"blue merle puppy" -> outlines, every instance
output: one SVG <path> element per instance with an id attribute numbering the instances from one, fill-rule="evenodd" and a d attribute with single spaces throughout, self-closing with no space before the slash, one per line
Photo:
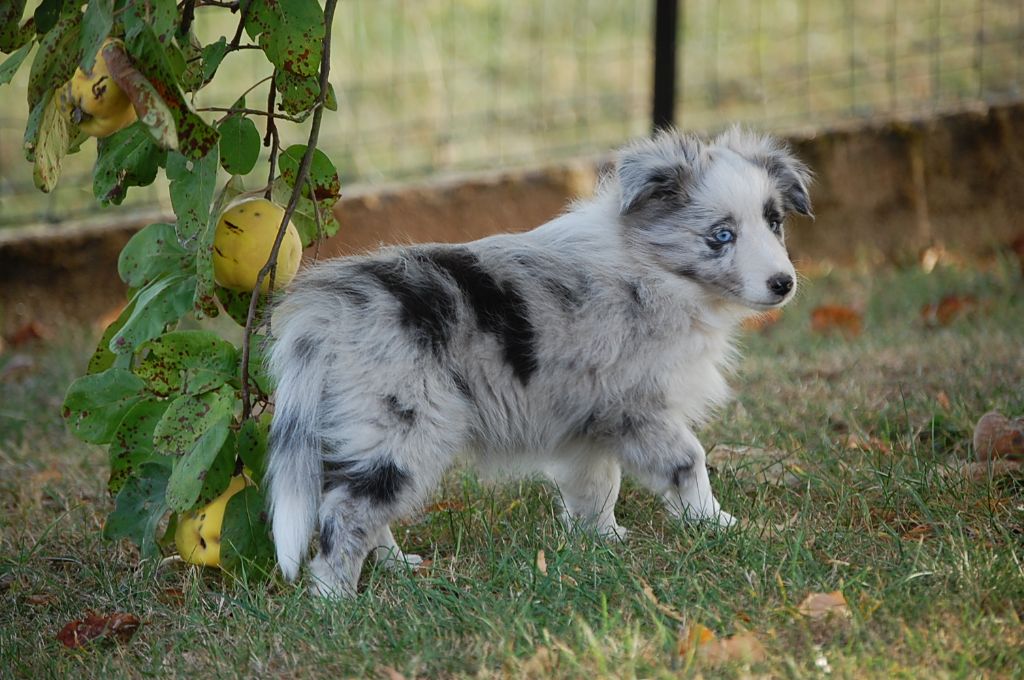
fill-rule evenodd
<path id="1" fill-rule="evenodd" d="M 783 222 L 788 213 L 810 214 L 809 170 L 775 139 L 735 129 L 709 141 L 667 132 L 625 147 L 593 198 L 575 205 L 563 215 L 527 233 L 499 235 L 460 245 L 429 244 L 387 248 L 373 254 L 326 261 L 301 273 L 276 307 L 270 368 L 277 382 L 269 467 L 269 491 L 278 564 L 287 580 L 295 580 L 318 527 L 320 551 L 310 565 L 314 594 L 353 595 L 366 556 L 413 567 L 420 558 L 400 552 L 388 524 L 417 511 L 460 456 L 489 471 L 546 474 L 558 488 L 566 522 L 612 537 L 625 537 L 613 514 L 623 470 L 660 497 L 671 516 L 728 526 L 736 520 L 721 509 L 711 490 L 703 448 L 693 432 L 729 394 L 725 377 L 734 355 L 732 338 L 739 321 L 751 313 L 781 306 L 793 298 L 797 279 L 785 245 Z"/>

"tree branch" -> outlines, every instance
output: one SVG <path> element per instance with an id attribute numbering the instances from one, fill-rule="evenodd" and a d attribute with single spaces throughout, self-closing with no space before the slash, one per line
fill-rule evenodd
<path id="1" fill-rule="evenodd" d="M 269 274 L 272 285 L 276 266 L 278 254 L 289 223 L 297 207 L 312 164 L 313 157 L 317 146 L 329 83 L 331 34 L 334 14 L 337 0 L 326 0 L 324 10 L 325 31 L 319 77 L 319 92 L 313 112 L 311 127 L 305 152 L 300 163 L 292 192 L 267 261 L 258 273 L 249 306 L 244 333 L 242 351 L 241 380 L 243 420 L 251 416 L 251 403 L 249 379 L 249 365 L 252 334 L 256 311 L 260 297 L 262 283 Z M 268 110 L 273 110 L 272 106 L 268 106 Z M 267 121 L 273 121 L 272 117 Z"/>

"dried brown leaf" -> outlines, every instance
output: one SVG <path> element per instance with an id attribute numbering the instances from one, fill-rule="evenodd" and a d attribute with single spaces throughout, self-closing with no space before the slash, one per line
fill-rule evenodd
<path id="1" fill-rule="evenodd" d="M 122 643 L 130 640 L 140 625 L 139 619 L 131 614 L 120 612 L 104 616 L 89 612 L 83 620 L 75 620 L 68 623 L 57 635 L 57 639 L 68 648 L 76 648 L 100 638 L 110 638 Z"/>
<path id="2" fill-rule="evenodd" d="M 547 565 L 545 551 L 542 549 L 538 551 L 536 557 L 536 567 L 538 571 L 542 574 L 547 575 Z"/>
<path id="3" fill-rule="evenodd" d="M 723 639 L 717 639 L 701 645 L 697 649 L 697 656 L 703 663 L 714 666 L 730 663 L 743 663 L 747 664 L 763 661 L 767 658 L 767 652 L 760 640 L 752 633 L 748 631 L 744 631 Z"/>
<path id="4" fill-rule="evenodd" d="M 991 411 L 981 417 L 975 427 L 973 435 L 973 443 L 976 459 L 981 462 L 998 459 L 1019 460 L 1024 460 L 1024 418 L 1016 418 L 1012 420 L 997 412 Z"/>
<path id="5" fill-rule="evenodd" d="M 50 334 L 47 328 L 41 323 L 35 320 L 32 320 L 22 325 L 7 337 L 8 344 L 12 347 L 16 348 L 31 342 L 48 338 Z"/>
<path id="6" fill-rule="evenodd" d="M 939 302 L 926 305 L 921 309 L 921 315 L 924 322 L 927 326 L 947 326 L 957 319 L 977 309 L 979 301 L 974 296 L 966 295 L 951 294 L 942 298 Z"/>
<path id="7" fill-rule="evenodd" d="M 844 618 L 852 615 L 845 598 L 842 592 L 837 590 L 829 593 L 810 593 L 798 606 L 799 613 L 811 619 L 819 619 L 831 616 L 835 616 Z"/>
<path id="8" fill-rule="evenodd" d="M 679 611 L 668 605 L 659 601 L 654 592 L 652 587 L 641 577 L 639 581 L 642 587 L 642 591 L 649 601 L 653 603 L 657 609 L 667 616 L 681 622 L 685 622 L 685 618 Z"/>
<path id="9" fill-rule="evenodd" d="M 830 333 L 839 332 L 851 336 L 857 336 L 862 332 L 863 322 L 863 317 L 861 313 L 850 307 L 838 305 L 824 305 L 814 308 L 810 314 L 812 330 L 819 333 Z"/>

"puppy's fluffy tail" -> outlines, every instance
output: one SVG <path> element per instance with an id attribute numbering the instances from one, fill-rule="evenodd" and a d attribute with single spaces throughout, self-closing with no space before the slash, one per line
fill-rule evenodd
<path id="1" fill-rule="evenodd" d="M 316 346 L 309 337 L 299 335 L 286 323 L 274 327 L 279 331 L 278 339 L 270 353 L 269 368 L 276 380 L 275 407 L 270 432 L 269 460 L 267 469 L 269 498 L 273 535 L 279 567 L 287 580 L 292 581 L 297 577 L 302 561 L 307 555 L 311 538 L 316 524 L 322 484 L 322 464 L 319 437 L 317 433 L 317 409 L 322 387 L 322 363 L 317 355 Z"/>

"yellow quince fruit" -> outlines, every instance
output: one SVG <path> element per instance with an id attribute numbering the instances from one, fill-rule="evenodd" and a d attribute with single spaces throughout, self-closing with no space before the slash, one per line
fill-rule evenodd
<path id="1" fill-rule="evenodd" d="M 252 291 L 255 286 L 258 273 L 265 264 L 268 258 L 284 215 L 284 208 L 264 198 L 259 197 L 245 199 L 230 206 L 220 216 L 215 233 L 213 259 L 215 279 L 219 285 L 238 291 Z M 290 221 L 278 252 L 274 288 L 284 287 L 293 279 L 300 265 L 302 253 L 302 242 L 296 227 Z M 269 292 L 270 277 L 266 276 L 261 285 L 262 292 Z"/>
<path id="2" fill-rule="evenodd" d="M 129 98 L 110 75 L 109 68 L 101 48 L 97 55 L 92 70 L 86 73 L 80 66 L 60 91 L 61 102 L 71 119 L 88 135 L 100 138 L 106 137 L 136 121 L 137 114 Z M 109 39 L 104 42 L 103 47 L 119 41 Z"/>
<path id="3" fill-rule="evenodd" d="M 232 478 L 226 490 L 205 507 L 180 515 L 175 534 L 175 544 L 180 555 L 185 561 L 193 564 L 220 567 L 221 534 L 226 507 L 230 498 L 248 485 L 247 479 L 240 475 Z"/>

